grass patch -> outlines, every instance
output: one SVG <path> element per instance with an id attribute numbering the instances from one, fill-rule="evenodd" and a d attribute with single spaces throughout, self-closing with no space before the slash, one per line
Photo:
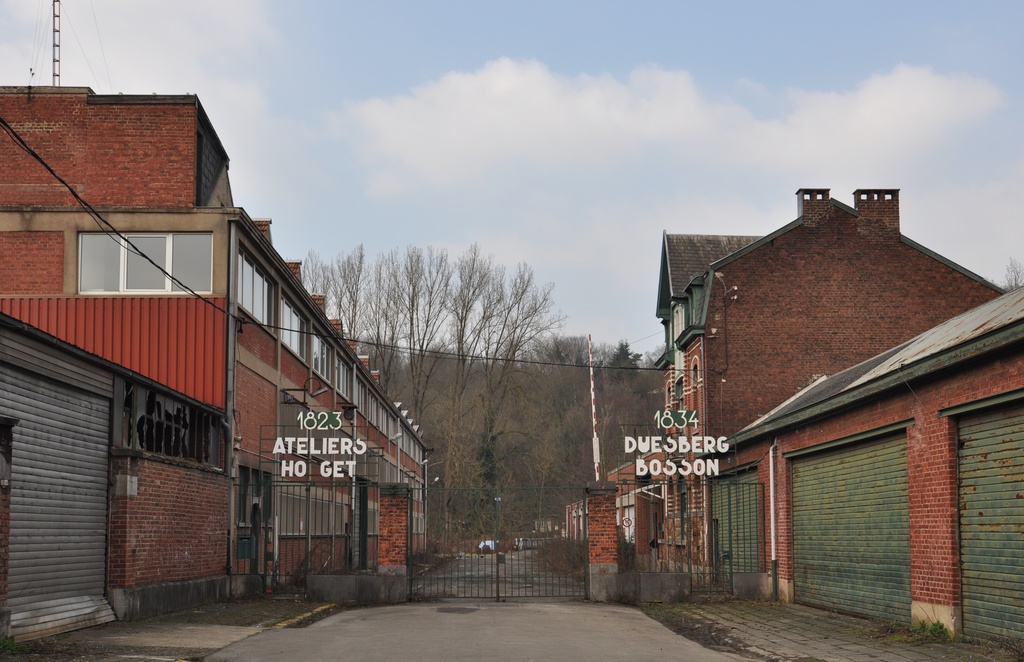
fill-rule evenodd
<path id="1" fill-rule="evenodd" d="M 26 650 L 24 646 L 15 642 L 12 637 L 0 638 L 0 655 L 4 655 L 21 653 Z"/>

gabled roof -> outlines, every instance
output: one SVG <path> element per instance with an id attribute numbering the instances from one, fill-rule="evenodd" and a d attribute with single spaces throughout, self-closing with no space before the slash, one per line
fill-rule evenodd
<path id="1" fill-rule="evenodd" d="M 904 343 L 832 376 L 819 379 L 767 414 L 752 423 L 735 436 L 741 441 L 803 423 L 876 395 L 895 386 L 905 388 L 909 379 L 921 376 L 1010 343 L 1024 340 L 1024 287 L 990 301 L 945 322 Z"/>
<path id="2" fill-rule="evenodd" d="M 682 295 L 686 287 L 694 278 L 703 274 L 711 264 L 747 246 L 761 238 L 753 236 L 669 234 L 665 233 L 665 258 L 669 268 L 671 295 L 676 296 Z"/>
<path id="3" fill-rule="evenodd" d="M 658 304 L 658 308 L 660 312 L 669 310 L 671 299 L 683 296 L 689 284 L 696 278 L 704 274 L 711 264 L 757 241 L 760 237 L 752 236 L 670 234 L 664 233 Z"/>

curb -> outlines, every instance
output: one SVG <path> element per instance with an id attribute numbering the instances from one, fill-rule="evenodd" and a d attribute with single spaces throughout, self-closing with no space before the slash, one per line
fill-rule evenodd
<path id="1" fill-rule="evenodd" d="M 325 610 L 335 607 L 337 605 L 331 604 L 325 604 L 309 612 L 304 613 L 271 626 L 270 629 L 278 629 L 287 627 L 295 623 L 315 615 Z"/>

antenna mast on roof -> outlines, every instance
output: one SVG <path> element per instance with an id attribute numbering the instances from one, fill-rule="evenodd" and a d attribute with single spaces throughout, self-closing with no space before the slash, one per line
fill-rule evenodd
<path id="1" fill-rule="evenodd" d="M 52 83 L 55 87 L 60 85 L 60 0 L 53 0 L 53 58 Z"/>

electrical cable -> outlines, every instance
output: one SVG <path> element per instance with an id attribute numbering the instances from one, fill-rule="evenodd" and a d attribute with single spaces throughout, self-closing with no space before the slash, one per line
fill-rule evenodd
<path id="1" fill-rule="evenodd" d="M 4 118 L 0 115 L 0 127 L 14 142 L 21 149 L 45 168 L 49 174 L 68 191 L 75 200 L 89 215 L 104 233 L 122 242 L 126 249 L 144 259 L 186 293 L 210 306 L 236 323 L 246 325 L 255 325 L 265 330 L 287 331 L 304 335 L 322 335 L 305 329 L 293 329 L 255 321 L 235 314 L 194 290 L 174 276 L 131 242 L 131 240 L 112 224 L 74 189 L 42 156 L 38 154 Z M 570 363 L 518 358 L 510 358 L 456 353 L 443 350 L 419 350 L 412 348 L 352 338 L 341 338 L 377 348 L 444 359 L 465 360 L 556 367 L 563 367 L 588 369 L 587 363 Z M 657 367 L 596 365 L 595 369 L 604 370 L 662 371 Z"/>

